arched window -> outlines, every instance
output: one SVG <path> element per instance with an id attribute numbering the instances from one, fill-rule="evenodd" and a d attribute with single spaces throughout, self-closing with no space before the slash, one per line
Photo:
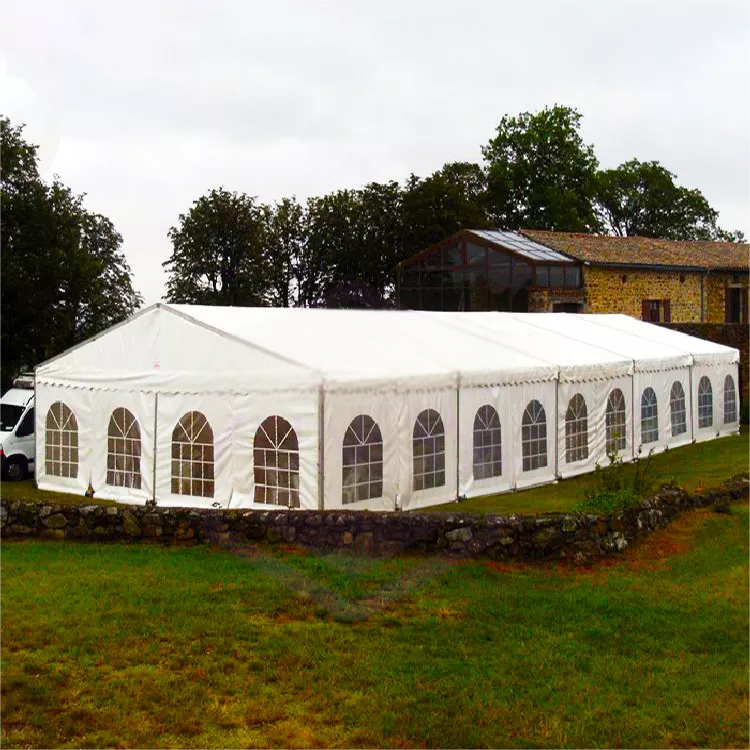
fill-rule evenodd
<path id="1" fill-rule="evenodd" d="M 610 455 L 626 448 L 627 441 L 626 436 L 626 411 L 624 395 L 620 389 L 614 389 L 609 395 L 607 402 L 605 416 L 606 438 L 606 452 Z"/>
<path id="2" fill-rule="evenodd" d="M 734 381 L 731 375 L 727 375 L 724 384 L 724 423 L 727 424 L 732 423 L 737 421 L 736 395 Z"/>
<path id="3" fill-rule="evenodd" d="M 704 375 L 699 381 L 698 392 L 698 424 L 699 428 L 711 427 L 713 422 L 713 401 L 711 380 Z"/>
<path id="4" fill-rule="evenodd" d="M 359 415 L 351 422 L 344 436 L 342 452 L 342 503 L 347 504 L 368 499 L 382 497 L 383 487 L 383 444 L 381 432 L 377 424 L 369 415 Z"/>
<path id="5" fill-rule="evenodd" d="M 71 409 L 62 402 L 58 401 L 51 405 L 46 418 L 45 443 L 45 473 L 49 475 L 72 478 L 76 478 L 78 473 L 78 427 L 76 418 Z"/>
<path id="6" fill-rule="evenodd" d="M 108 430 L 107 476 L 106 481 L 107 485 L 141 489 L 141 438 L 139 425 L 133 414 L 127 409 L 121 407 L 114 410 L 110 419 Z"/>
<path id="7" fill-rule="evenodd" d="M 297 435 L 291 425 L 282 417 L 273 415 L 265 419 L 256 432 L 254 440 L 254 469 L 255 489 L 254 496 L 255 502 L 286 506 L 292 508 L 300 508 L 299 495 L 299 452 Z"/>
<path id="8" fill-rule="evenodd" d="M 649 387 L 642 392 L 641 407 L 641 440 L 642 444 L 646 444 L 658 441 L 659 436 L 658 421 L 658 411 L 657 398 L 653 389 Z"/>
<path id="9" fill-rule="evenodd" d="M 585 400 L 581 394 L 575 394 L 569 403 L 566 415 L 566 462 L 571 463 L 588 458 L 588 429 L 587 408 Z"/>
<path id="10" fill-rule="evenodd" d="M 483 405 L 476 413 L 473 426 L 473 475 L 475 480 L 486 479 L 502 475 L 501 425 L 497 411 L 490 405 Z"/>
<path id="11" fill-rule="evenodd" d="M 205 416 L 198 411 L 191 411 L 184 415 L 175 426 L 172 436 L 172 459 L 171 490 L 173 494 L 177 494 L 201 497 L 214 497 L 214 451 L 212 430 Z"/>
<path id="12" fill-rule="evenodd" d="M 413 485 L 415 491 L 437 487 L 445 485 L 445 434 L 442 420 L 438 412 L 430 408 L 421 412 L 418 416 L 413 429 Z"/>
<path id="13" fill-rule="evenodd" d="M 544 409 L 537 400 L 532 400 L 526 407 L 522 421 L 522 447 L 523 471 L 530 471 L 547 466 L 547 438 L 546 417 Z"/>
<path id="14" fill-rule="evenodd" d="M 674 437 L 687 432 L 685 393 L 682 385 L 679 381 L 675 381 L 672 386 L 670 394 L 670 415 L 672 436 Z"/>

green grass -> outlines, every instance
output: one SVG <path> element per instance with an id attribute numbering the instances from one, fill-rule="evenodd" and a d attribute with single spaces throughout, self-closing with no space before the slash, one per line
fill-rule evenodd
<path id="1" fill-rule="evenodd" d="M 748 509 L 745 503 L 724 516 L 705 510 L 689 513 L 639 547 L 593 570 L 471 561 L 436 565 L 431 579 L 367 619 L 353 622 L 332 617 L 310 595 L 300 596 L 276 581 L 279 573 L 308 577 L 337 596 L 383 602 L 394 584 L 426 564 L 415 556 L 376 561 L 331 556 L 319 558 L 291 547 L 246 559 L 205 547 L 173 548 L 150 545 L 98 545 L 27 541 L 2 544 L 2 747 L 748 747 Z"/>
<path id="2" fill-rule="evenodd" d="M 116 505 L 115 501 L 86 497 L 82 495 L 50 491 L 44 491 L 36 488 L 32 479 L 15 482 L 4 480 L 0 483 L 0 497 L 5 500 L 30 500 L 45 503 L 85 505 L 93 504 L 108 505 Z"/>
<path id="3" fill-rule="evenodd" d="M 739 435 L 733 435 L 710 441 L 679 447 L 651 457 L 650 475 L 656 480 L 657 485 L 672 481 L 691 492 L 701 483 L 705 489 L 718 486 L 737 474 L 748 472 L 750 461 L 750 444 L 748 428 L 743 426 Z M 432 506 L 425 510 L 476 513 L 526 514 L 568 511 L 585 499 L 586 492 L 595 488 L 595 480 L 593 472 L 550 484 L 524 490 L 469 499 L 456 504 Z M 626 473 L 632 472 L 632 465 L 627 465 L 623 468 Z"/>

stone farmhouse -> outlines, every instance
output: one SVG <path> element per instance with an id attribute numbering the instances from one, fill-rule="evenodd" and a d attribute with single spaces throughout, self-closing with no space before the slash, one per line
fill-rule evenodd
<path id="1" fill-rule="evenodd" d="M 396 281 L 398 305 L 403 309 L 486 311 L 622 313 L 650 322 L 748 324 L 748 244 L 705 241 L 671 241 L 639 237 L 616 237 L 590 234 L 533 230 L 508 231 L 490 230 L 463 230 L 399 264 Z"/>

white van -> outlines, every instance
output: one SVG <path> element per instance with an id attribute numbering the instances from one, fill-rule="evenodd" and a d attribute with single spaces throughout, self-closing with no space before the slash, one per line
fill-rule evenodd
<path id="1" fill-rule="evenodd" d="M 3 477 L 13 481 L 25 479 L 34 470 L 35 458 L 34 381 L 33 375 L 16 378 L 12 386 L 0 399 L 0 450 L 1 472 Z"/>

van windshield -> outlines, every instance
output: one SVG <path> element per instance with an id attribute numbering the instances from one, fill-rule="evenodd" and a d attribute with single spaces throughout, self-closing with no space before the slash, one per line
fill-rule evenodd
<path id="1" fill-rule="evenodd" d="M 4 404 L 0 404 L 0 431 L 5 432 L 9 432 L 13 430 L 21 416 L 25 407 L 16 405 Z"/>

